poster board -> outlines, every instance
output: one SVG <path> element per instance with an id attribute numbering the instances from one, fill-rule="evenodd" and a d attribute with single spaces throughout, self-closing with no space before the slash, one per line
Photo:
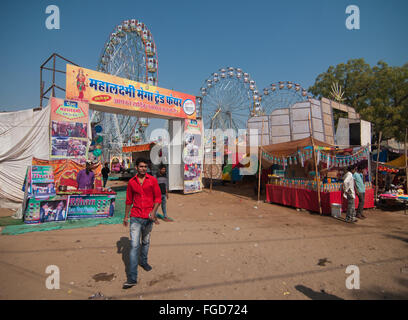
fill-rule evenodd
<path id="1" fill-rule="evenodd" d="M 35 198 L 29 198 L 24 212 L 24 222 L 27 224 L 35 224 L 48 222 L 65 221 L 67 218 L 67 214 L 68 196 L 54 196 L 47 199 Z"/>
<path id="2" fill-rule="evenodd" d="M 69 197 L 68 214 L 68 219 L 96 218 L 106 218 L 110 216 L 110 212 L 113 216 L 113 211 L 114 207 L 111 210 L 111 206 L 115 204 L 111 200 L 116 196 L 108 195 L 72 195 Z"/>
<path id="3" fill-rule="evenodd" d="M 186 119 L 184 123 L 184 145 L 183 152 L 184 174 L 184 194 L 194 193 L 202 191 L 202 174 L 203 166 L 202 143 L 202 120 L 194 120 Z"/>
<path id="4" fill-rule="evenodd" d="M 54 175 L 52 166 L 46 165 L 33 165 L 29 170 L 30 176 L 30 180 L 29 195 L 33 197 L 40 198 L 47 198 L 56 195 L 54 180 Z"/>
<path id="5" fill-rule="evenodd" d="M 50 127 L 50 159 L 87 158 L 88 148 L 88 122 L 89 108 L 87 103 L 81 101 L 65 100 L 52 97 L 51 102 Z"/>

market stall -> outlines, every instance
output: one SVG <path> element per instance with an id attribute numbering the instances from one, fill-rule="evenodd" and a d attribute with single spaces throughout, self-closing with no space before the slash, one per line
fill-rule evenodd
<path id="1" fill-rule="evenodd" d="M 274 165 L 278 168 L 269 174 L 266 186 L 266 194 L 267 202 L 280 204 L 308 210 L 325 214 L 331 214 L 331 204 L 341 204 L 344 212 L 347 207 L 347 202 L 341 191 L 343 171 L 347 166 L 367 163 L 369 152 L 367 147 L 351 148 L 342 150 L 332 145 L 308 137 L 304 139 L 283 143 L 260 147 L 262 168 L 268 168 Z M 369 170 L 365 170 L 364 179 L 366 188 L 364 208 L 374 208 L 374 193 L 371 183 L 371 176 Z M 358 199 L 356 199 L 356 209 L 358 206 Z"/>
<path id="2" fill-rule="evenodd" d="M 49 143 L 49 159 L 42 159 L 32 158 L 32 164 L 27 167 L 25 180 L 23 188 L 24 194 L 22 209 L 24 222 L 28 224 L 44 223 L 54 221 L 64 221 L 71 219 L 96 218 L 113 216 L 116 193 L 109 189 L 102 188 L 101 171 L 102 167 L 99 158 L 101 154 L 100 149 L 96 148 L 92 152 L 95 159 L 91 167 L 94 177 L 91 189 L 78 189 L 77 177 L 78 173 L 85 168 L 85 162 L 89 159 L 88 152 L 90 137 L 90 131 L 88 112 L 88 104 L 82 101 L 76 101 L 51 98 L 50 102 L 51 108 L 49 119 L 50 138 Z"/>
<path id="3" fill-rule="evenodd" d="M 24 222 L 28 224 L 34 224 L 75 219 L 90 218 L 103 218 L 112 217 L 114 212 L 116 193 L 112 190 L 103 188 L 98 186 L 93 189 L 85 190 L 77 190 L 76 176 L 85 166 L 78 163 L 72 160 L 57 160 L 51 161 L 45 160 L 33 159 L 33 165 L 28 167 L 24 187 L 25 195 L 23 203 Z M 95 169 L 95 185 L 100 185 L 100 168 L 99 173 Z M 99 163 L 93 167 L 100 167 Z"/>

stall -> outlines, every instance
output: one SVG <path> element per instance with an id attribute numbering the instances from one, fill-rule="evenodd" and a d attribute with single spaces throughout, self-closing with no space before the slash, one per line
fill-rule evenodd
<path id="1" fill-rule="evenodd" d="M 326 214 L 331 214 L 331 204 L 341 204 L 343 212 L 347 207 L 347 201 L 342 195 L 341 189 L 343 172 L 344 168 L 350 165 L 360 165 L 368 162 L 369 152 L 367 147 L 352 148 L 343 150 L 329 144 L 310 138 L 260 147 L 262 168 L 268 168 L 275 164 L 276 170 L 269 174 L 266 186 L 266 201 Z M 374 208 L 374 193 L 371 183 L 371 173 L 366 169 L 364 179 L 366 188 L 364 208 Z M 356 199 L 356 209 L 358 205 L 358 199 Z"/>
<path id="2" fill-rule="evenodd" d="M 23 202 L 24 222 L 27 224 L 34 224 L 58 221 L 62 222 L 66 220 L 88 218 L 103 218 L 112 217 L 114 213 L 116 193 L 109 189 L 102 188 L 100 175 L 101 165 L 99 163 L 94 165 L 93 169 L 95 176 L 95 188 L 87 190 L 78 190 L 77 187 L 76 177 L 79 171 L 85 168 L 85 165 L 79 163 L 73 160 L 42 160 L 33 158 L 33 165 L 28 167 L 24 187 L 25 196 Z"/>
<path id="3" fill-rule="evenodd" d="M 93 189 L 79 190 L 76 179 L 79 172 L 85 168 L 85 163 L 88 158 L 88 151 L 90 140 L 90 129 L 88 113 L 88 104 L 84 102 L 51 98 L 50 104 L 51 108 L 49 118 L 49 159 L 40 159 L 33 157 L 31 165 L 27 167 L 25 180 L 23 188 L 24 194 L 22 209 L 24 222 L 28 224 L 35 224 L 56 221 L 64 221 L 72 219 L 93 218 L 105 218 L 113 215 L 116 193 L 109 189 L 102 188 L 101 173 L 102 167 L 100 161 L 93 162 L 91 170 L 94 174 Z M 93 151 L 94 156 L 101 156 L 98 148 Z"/>

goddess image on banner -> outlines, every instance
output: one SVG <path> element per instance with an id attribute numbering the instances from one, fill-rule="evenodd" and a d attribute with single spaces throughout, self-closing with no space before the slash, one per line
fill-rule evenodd
<path id="1" fill-rule="evenodd" d="M 202 140 L 202 120 L 192 120 L 186 119 L 184 129 L 184 148 L 183 152 L 184 170 L 184 192 L 185 194 L 198 192 L 202 191 L 202 182 L 203 158 L 201 150 Z"/>

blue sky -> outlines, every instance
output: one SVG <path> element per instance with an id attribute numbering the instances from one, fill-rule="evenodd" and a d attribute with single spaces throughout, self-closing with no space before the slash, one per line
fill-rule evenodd
<path id="1" fill-rule="evenodd" d="M 165 1 L 157 0 L 146 1 L 78 0 L 17 1 L 3 0 L 1 4 L 0 21 L 1 42 L 0 111 L 9 111 L 31 108 L 39 105 L 39 88 L 40 66 L 54 51 L 86 68 L 96 69 L 99 55 L 110 32 L 125 19 L 137 19 L 145 23 L 152 32 L 158 49 L 159 69 L 159 86 L 191 94 L 197 94 L 205 79 L 221 67 L 240 67 L 251 75 L 260 90 L 272 83 L 282 80 L 298 82 L 306 88 L 313 84 L 316 77 L 330 66 L 355 58 L 363 58 L 372 66 L 382 59 L 391 65 L 400 66 L 408 62 L 408 42 L 406 36 L 408 29 L 408 1 L 352 0 L 268 1 L 214 0 Z M 61 30 L 48 30 L 45 26 L 46 15 L 45 10 L 50 3 L 60 7 Z M 360 30 L 349 31 L 345 26 L 346 15 L 345 9 L 350 3 L 360 7 Z"/>

